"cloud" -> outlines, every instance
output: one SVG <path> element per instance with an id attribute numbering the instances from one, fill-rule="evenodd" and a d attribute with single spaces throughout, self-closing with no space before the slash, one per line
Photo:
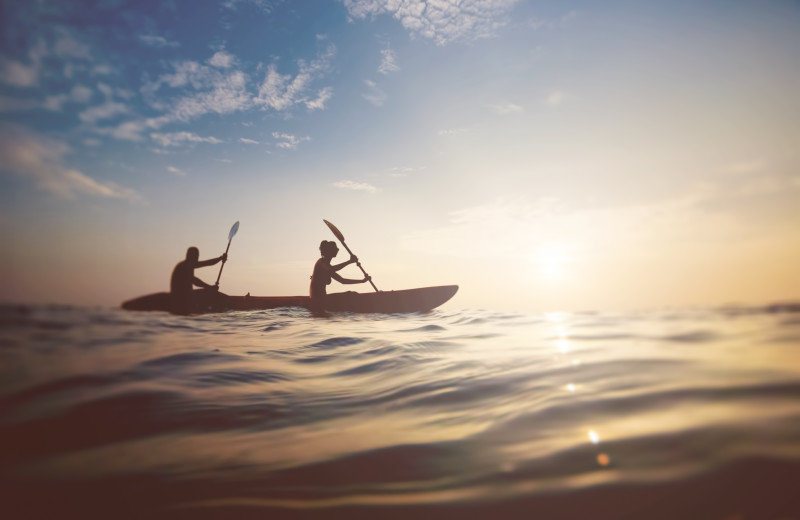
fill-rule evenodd
<path id="1" fill-rule="evenodd" d="M 238 70 L 229 74 L 225 74 L 215 77 L 209 90 L 179 99 L 169 113 L 176 120 L 187 121 L 208 113 L 226 114 L 249 108 L 251 104 L 251 99 L 246 88 L 246 75 Z"/>
<path id="2" fill-rule="evenodd" d="M 365 80 L 365 84 L 369 90 L 361 95 L 363 98 L 373 105 L 378 107 L 383 106 L 387 98 L 386 94 L 383 90 L 378 87 L 376 83 L 370 80 Z"/>
<path id="3" fill-rule="evenodd" d="M 99 64 L 92 67 L 90 72 L 92 76 L 111 75 L 115 73 L 112 67 L 106 64 Z"/>
<path id="4" fill-rule="evenodd" d="M 343 180 L 332 183 L 332 187 L 333 186 L 337 188 L 358 191 L 365 191 L 370 193 L 374 193 L 378 191 L 376 187 L 369 184 L 365 183 L 356 182 L 351 180 Z"/>
<path id="5" fill-rule="evenodd" d="M 178 168 L 173 166 L 167 166 L 167 171 L 180 176 L 186 176 L 186 173 Z"/>
<path id="6" fill-rule="evenodd" d="M 66 144 L 41 136 L 33 134 L 21 127 L 14 125 L 6 125 L 0 128 L 0 169 L 24 177 L 32 179 L 39 188 L 65 198 L 74 198 L 80 194 L 112 198 L 128 199 L 132 201 L 140 199 L 138 194 L 133 190 L 107 182 L 103 184 L 78 171 L 64 166 L 64 157 L 71 151 Z"/>
<path id="7" fill-rule="evenodd" d="M 128 108 L 123 104 L 111 101 L 104 102 L 104 104 L 92 107 L 80 113 L 79 117 L 83 122 L 91 124 L 97 123 L 99 121 L 112 118 L 118 115 L 124 114 L 128 112 Z"/>
<path id="8" fill-rule="evenodd" d="M 65 28 L 59 28 L 57 31 L 58 35 L 55 43 L 53 47 L 53 53 L 57 56 L 63 58 L 74 58 L 87 60 L 91 59 L 91 55 L 89 46 L 80 42 Z"/>
<path id="9" fill-rule="evenodd" d="M 315 100 L 309 99 L 308 93 L 311 88 L 311 84 L 330 70 L 332 58 L 336 55 L 336 47 L 329 44 L 324 51 L 318 55 L 316 59 L 308 63 L 303 60 L 298 61 L 298 72 L 294 77 L 279 73 L 275 64 L 269 64 L 265 78 L 260 87 L 257 95 L 253 101 L 264 109 L 273 109 L 279 111 L 284 111 L 297 104 L 304 104 L 310 109 L 322 108 L 331 94 L 330 88 L 319 90 Z"/>
<path id="10" fill-rule="evenodd" d="M 28 52 L 28 58 L 31 64 L 27 64 L 17 61 L 12 60 L 0 55 L 0 82 L 10 85 L 20 87 L 30 87 L 37 86 L 41 73 L 41 64 L 42 60 L 48 53 L 46 44 L 40 39 Z"/>
<path id="11" fill-rule="evenodd" d="M 411 173 L 424 170 L 427 166 L 421 166 L 417 167 L 394 167 L 390 169 L 390 173 L 388 175 L 391 177 L 407 177 Z"/>
<path id="12" fill-rule="evenodd" d="M 332 96 L 332 87 L 325 87 L 319 91 L 318 95 L 316 99 L 306 101 L 305 103 L 307 108 L 311 111 L 324 109 L 327 102 Z"/>
<path id="13" fill-rule="evenodd" d="M 270 14 L 276 7 L 283 3 L 284 0 L 226 0 L 222 5 L 227 8 L 232 10 L 236 10 L 240 4 L 249 4 L 256 7 L 266 14 Z"/>
<path id="14" fill-rule="evenodd" d="M 165 133 L 151 133 L 150 137 L 163 147 L 178 146 L 188 143 L 202 143 L 219 144 L 224 142 L 214 137 L 203 137 L 190 132 L 182 131 L 183 132 Z"/>
<path id="15" fill-rule="evenodd" d="M 215 67 L 222 68 L 229 68 L 233 66 L 235 62 L 235 57 L 232 55 L 223 51 L 219 51 L 214 54 L 208 61 L 209 64 Z"/>
<path id="16" fill-rule="evenodd" d="M 10 60 L 0 55 L 0 81 L 8 85 L 20 87 L 28 87 L 35 86 L 38 81 L 39 72 L 37 64 L 27 65 L 17 61 Z"/>
<path id="17" fill-rule="evenodd" d="M 524 110 L 521 106 L 511 103 L 507 103 L 500 105 L 489 105 L 489 108 L 495 113 L 501 115 L 505 115 L 509 114 L 522 112 Z"/>
<path id="18" fill-rule="evenodd" d="M 545 104 L 552 106 L 557 106 L 561 105 L 564 101 L 566 96 L 564 92 L 560 91 L 554 91 L 549 94 L 545 100 Z"/>
<path id="19" fill-rule="evenodd" d="M 433 39 L 437 45 L 444 45 L 453 41 L 492 37 L 501 26 L 505 25 L 507 13 L 519 0 L 463 0 L 459 1 L 435 0 L 407 0 L 402 2 L 395 0 L 343 0 L 349 15 L 352 19 L 362 19 L 388 14 L 398 20 L 413 35 Z"/>
<path id="20" fill-rule="evenodd" d="M 69 93 L 58 94 L 49 96 L 42 101 L 30 98 L 12 98 L 0 96 L 0 112 L 36 109 L 40 108 L 53 111 L 60 111 L 66 103 L 71 103 L 82 104 L 88 102 L 93 93 L 91 89 L 77 84 Z"/>
<path id="21" fill-rule="evenodd" d="M 259 144 L 259 142 L 258 141 L 241 137 L 243 138 L 239 138 L 239 141 L 246 144 Z"/>
<path id="22" fill-rule="evenodd" d="M 91 98 L 93 94 L 92 89 L 79 85 L 73 87 L 70 93 L 71 100 L 77 103 L 84 103 L 88 102 Z"/>
<path id="23" fill-rule="evenodd" d="M 177 47 L 181 45 L 178 42 L 170 41 L 165 38 L 161 36 L 149 34 L 144 34 L 139 36 L 140 41 L 151 47 L 158 48 Z"/>
<path id="24" fill-rule="evenodd" d="M 297 137 L 293 135 L 277 132 L 273 132 L 272 136 L 277 140 L 276 146 L 280 148 L 293 150 L 297 148 L 299 144 L 305 141 L 309 141 L 311 137 Z"/>
<path id="25" fill-rule="evenodd" d="M 166 121 L 188 121 L 208 113 L 226 114 L 252 107 L 251 97 L 247 90 L 247 77 L 242 71 L 224 71 L 192 61 L 172 63 L 174 72 L 160 76 L 157 80 L 145 83 L 140 90 L 153 109 L 167 111 Z M 179 95 L 170 97 L 171 91 L 162 92 L 164 87 L 181 90 Z"/>
<path id="26" fill-rule="evenodd" d="M 471 131 L 471 129 L 467 127 L 459 127 L 461 128 L 447 129 L 443 129 L 438 131 L 438 136 L 450 136 L 462 134 Z"/>
<path id="27" fill-rule="evenodd" d="M 399 67 L 396 63 L 396 55 L 391 48 L 387 47 L 386 49 L 381 50 L 381 55 L 382 59 L 378 69 L 380 73 L 386 75 L 391 72 L 398 71 Z"/>
<path id="28" fill-rule="evenodd" d="M 117 139 L 132 141 L 140 141 L 143 139 L 141 133 L 148 127 L 144 121 L 128 121 L 121 124 L 115 128 L 111 129 L 108 133 Z"/>

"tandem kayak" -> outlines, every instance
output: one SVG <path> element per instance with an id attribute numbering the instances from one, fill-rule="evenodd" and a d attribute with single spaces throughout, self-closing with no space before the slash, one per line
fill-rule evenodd
<path id="1" fill-rule="evenodd" d="M 449 285 L 390 291 L 382 291 L 370 293 L 347 292 L 328 294 L 323 302 L 314 301 L 308 296 L 231 296 L 214 291 L 198 290 L 194 291 L 194 300 L 189 313 L 194 314 L 235 310 L 257 310 L 287 307 L 299 307 L 315 311 L 349 312 L 360 313 L 408 313 L 429 311 L 443 304 L 453 297 L 458 289 L 458 285 Z M 122 309 L 138 311 L 161 311 L 174 312 L 172 296 L 167 291 L 143 296 L 126 301 L 122 305 Z"/>

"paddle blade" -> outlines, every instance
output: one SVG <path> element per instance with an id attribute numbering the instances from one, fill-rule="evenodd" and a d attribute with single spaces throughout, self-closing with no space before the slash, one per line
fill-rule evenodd
<path id="1" fill-rule="evenodd" d="M 229 233 L 229 238 L 228 236 L 229 242 L 235 236 L 238 231 L 239 227 L 239 221 L 236 221 L 234 225 L 232 227 Z"/>
<path id="2" fill-rule="evenodd" d="M 330 229 L 337 238 L 339 240 L 342 242 L 345 240 L 343 235 L 338 229 L 335 225 L 328 221 L 323 219 L 323 221 Z"/>

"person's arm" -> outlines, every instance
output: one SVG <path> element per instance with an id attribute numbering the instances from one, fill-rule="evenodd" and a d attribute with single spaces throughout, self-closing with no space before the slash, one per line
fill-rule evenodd
<path id="1" fill-rule="evenodd" d="M 338 275 L 338 273 L 332 272 L 331 274 L 332 278 L 343 284 L 355 284 L 368 282 L 372 277 L 366 276 L 362 279 L 358 280 L 350 279 L 343 278 L 342 276 Z"/>
<path id="2" fill-rule="evenodd" d="M 192 280 L 194 285 L 204 288 L 209 289 L 215 288 L 216 286 L 208 284 L 200 279 L 194 276 Z"/>
<path id="3" fill-rule="evenodd" d="M 353 263 L 357 263 L 358 259 L 355 255 L 351 255 L 350 259 L 349 260 L 331 267 L 332 271 L 333 272 L 337 271 Z"/>
<path id="4" fill-rule="evenodd" d="M 227 253 L 224 253 L 224 254 L 218 257 L 210 259 L 203 261 L 199 261 L 196 265 L 197 268 L 201 267 L 210 266 L 215 264 L 221 261 L 225 261 L 227 258 Z"/>

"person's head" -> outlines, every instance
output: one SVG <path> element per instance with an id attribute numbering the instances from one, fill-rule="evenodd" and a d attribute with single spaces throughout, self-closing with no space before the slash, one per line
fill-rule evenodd
<path id="1" fill-rule="evenodd" d="M 187 249 L 186 254 L 186 260 L 192 263 L 194 263 L 198 262 L 199 258 L 199 251 L 197 247 L 192 246 Z"/>
<path id="2" fill-rule="evenodd" d="M 323 240 L 320 244 L 319 248 L 320 250 L 321 256 L 333 258 L 337 255 L 339 249 L 335 242 Z"/>

